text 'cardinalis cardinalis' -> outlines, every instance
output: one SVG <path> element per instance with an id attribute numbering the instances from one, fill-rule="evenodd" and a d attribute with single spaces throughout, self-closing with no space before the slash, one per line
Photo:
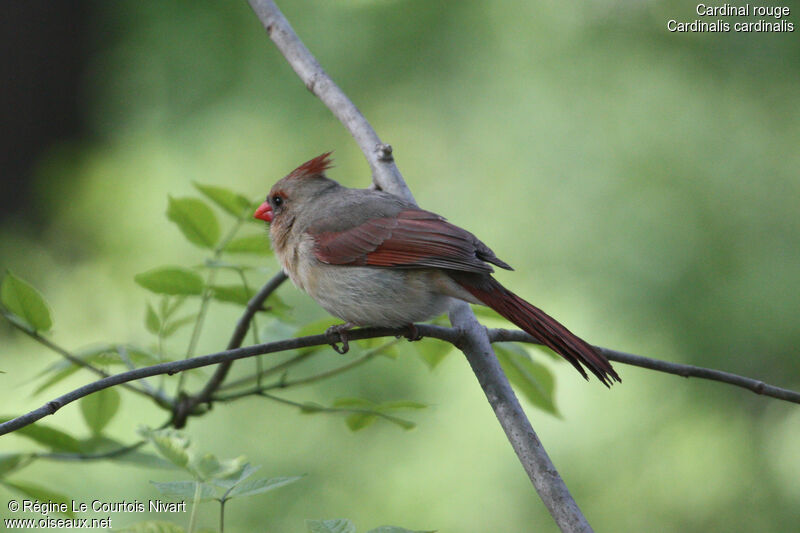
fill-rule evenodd
<path id="1" fill-rule="evenodd" d="M 605 357 L 550 316 L 506 289 L 491 276 L 493 265 L 511 270 L 510 266 L 495 256 L 494 252 L 472 234 L 448 222 L 442 217 L 382 191 L 345 188 L 324 175 L 331 163 L 328 152 L 303 164 L 275 184 L 254 216 L 269 223 L 272 245 L 284 270 L 296 286 L 305 291 L 330 313 L 347 322 L 337 330 L 343 335 L 347 328 L 358 326 L 400 327 L 431 319 L 447 311 L 453 298 L 490 307 L 566 359 L 587 379 L 582 363 L 606 385 L 621 379 Z"/>

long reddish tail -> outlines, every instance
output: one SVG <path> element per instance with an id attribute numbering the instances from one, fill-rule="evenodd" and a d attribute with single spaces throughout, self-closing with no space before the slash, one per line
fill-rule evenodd
<path id="1" fill-rule="evenodd" d="M 583 364 L 607 386 L 611 385 L 613 380 L 622 381 L 606 358 L 587 343 L 572 333 L 564 326 L 541 310 L 509 291 L 488 274 L 451 273 L 453 279 L 479 300 L 566 359 L 588 380 L 587 374 L 581 364 Z"/>

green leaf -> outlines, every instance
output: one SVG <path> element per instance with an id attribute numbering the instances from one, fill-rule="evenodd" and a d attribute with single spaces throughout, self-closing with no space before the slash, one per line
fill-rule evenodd
<path id="1" fill-rule="evenodd" d="M 174 430 L 164 429 L 155 431 L 145 428 L 140 431 L 141 435 L 151 441 L 160 455 L 177 466 L 183 468 L 187 468 L 193 456 L 189 449 L 190 445 L 189 439 L 181 432 Z"/>
<path id="2" fill-rule="evenodd" d="M 32 457 L 31 454 L 15 453 L 2 453 L 0 456 L 0 479 L 7 474 L 14 471 L 23 466 L 27 465 Z"/>
<path id="3" fill-rule="evenodd" d="M 59 360 L 49 366 L 36 377 L 40 377 L 51 373 L 54 374 L 35 390 L 33 394 L 38 394 L 47 389 L 78 371 L 81 367 L 68 360 Z M 85 349 L 84 352 L 73 354 L 78 358 L 88 363 L 103 364 L 110 358 L 109 353 L 113 351 L 113 347 L 107 344 L 103 344 L 96 347 Z"/>
<path id="4" fill-rule="evenodd" d="M 149 481 L 162 495 L 172 499 L 186 499 L 193 500 L 199 482 L 193 481 L 159 482 Z M 200 496 L 201 500 L 207 500 L 214 499 L 217 495 L 217 490 L 210 486 L 204 483 L 200 483 Z"/>
<path id="5" fill-rule="evenodd" d="M 222 187 L 201 184 L 194 182 L 193 184 L 197 190 L 222 209 L 235 217 L 240 218 L 247 216 L 252 215 L 252 202 L 245 196 Z"/>
<path id="6" fill-rule="evenodd" d="M 71 508 L 71 499 L 62 494 L 43 487 L 25 482 L 20 482 L 2 481 L 1 484 L 24 495 L 36 500 L 43 502 L 67 503 L 68 508 L 67 512 L 63 513 L 67 516 L 74 517 L 75 515 Z"/>
<path id="7" fill-rule="evenodd" d="M 355 397 L 342 397 L 334 400 L 333 406 L 339 408 L 356 408 L 371 409 L 375 407 L 374 402 L 363 398 Z"/>
<path id="8" fill-rule="evenodd" d="M 377 420 L 377 415 L 368 413 L 355 413 L 346 417 L 345 422 L 347 426 L 351 431 L 355 432 L 370 426 Z"/>
<path id="9" fill-rule="evenodd" d="M 308 401 L 303 403 L 299 407 L 302 414 L 311 414 L 321 412 L 326 410 L 327 408 L 317 403 Z"/>
<path id="10" fill-rule="evenodd" d="M 202 456 L 191 461 L 189 468 L 195 477 L 205 481 L 217 477 L 222 478 L 237 475 L 244 469 L 247 464 L 244 456 L 233 459 L 220 460 L 212 454 L 207 453 Z"/>
<path id="11" fill-rule="evenodd" d="M 216 486 L 221 487 L 227 490 L 230 489 L 260 469 L 260 466 L 254 466 L 249 463 L 245 463 L 239 471 L 229 476 L 222 478 L 215 478 L 208 481 Z"/>
<path id="12" fill-rule="evenodd" d="M 8 270 L 0 286 L 0 303 L 10 312 L 36 331 L 49 331 L 52 326 L 51 314 L 48 306 L 42 295 L 32 286 Z"/>
<path id="13" fill-rule="evenodd" d="M 425 338 L 412 344 L 415 348 L 420 357 L 428 366 L 431 371 L 450 353 L 454 346 L 447 342 L 436 339 Z"/>
<path id="14" fill-rule="evenodd" d="M 473 305 L 471 307 L 474 314 L 478 317 L 495 320 L 508 321 L 491 308 L 481 305 Z"/>
<path id="15" fill-rule="evenodd" d="M 185 533 L 185 529 L 179 525 L 165 521 L 145 521 L 126 526 L 122 529 L 115 529 L 114 531 L 118 533 Z"/>
<path id="16" fill-rule="evenodd" d="M 404 410 L 411 409 L 424 409 L 428 407 L 428 405 L 418 402 L 407 400 L 401 400 L 397 401 L 384 402 L 378 405 L 377 408 L 380 411 Z"/>
<path id="17" fill-rule="evenodd" d="M 117 365 L 127 365 L 117 350 L 121 347 L 107 344 L 99 344 L 82 350 L 73 354 L 80 360 L 100 366 Z M 48 374 L 54 374 L 35 390 L 33 394 L 38 394 L 83 368 L 68 360 L 60 360 L 50 365 L 36 377 L 41 377 Z M 124 346 L 129 360 L 136 366 L 147 366 L 160 362 L 157 356 L 142 348 L 134 346 Z"/>
<path id="18" fill-rule="evenodd" d="M 107 459 L 116 462 L 162 469 L 177 469 L 174 465 L 159 457 L 153 454 L 140 451 L 135 447 L 130 447 L 129 444 L 120 442 L 114 439 L 99 434 L 88 439 L 81 441 L 86 453 L 91 453 L 96 454 L 109 453 Z"/>
<path id="19" fill-rule="evenodd" d="M 79 440 L 63 431 L 47 426 L 38 422 L 18 429 L 13 434 L 23 436 L 49 448 L 53 451 L 64 452 L 79 453 L 87 451 L 86 446 Z M 11 419 L 8 417 L 0 417 L 0 422 L 5 422 Z"/>
<path id="20" fill-rule="evenodd" d="M 120 404 L 120 394 L 113 388 L 107 388 L 80 399 L 80 408 L 85 421 L 94 435 L 99 435 L 116 413 Z"/>
<path id="21" fill-rule="evenodd" d="M 555 383 L 554 377 L 548 368 L 534 361 L 524 349 L 512 343 L 495 343 L 494 349 L 500 363 L 509 380 L 531 404 L 556 416 L 560 416 L 555 403 L 554 393 Z"/>
<path id="22" fill-rule="evenodd" d="M 141 286 L 155 293 L 173 295 L 198 295 L 202 294 L 204 283 L 202 277 L 194 271 L 185 268 L 173 266 L 166 266 L 152 269 L 143 273 L 137 274 L 134 278 L 135 282 Z"/>
<path id="23" fill-rule="evenodd" d="M 349 397 L 335 399 L 333 406 L 340 409 L 351 409 L 360 411 L 347 416 L 345 421 L 348 428 L 352 431 L 357 431 L 365 428 L 371 425 L 380 417 L 407 430 L 414 429 L 417 425 L 413 422 L 388 414 L 390 412 L 399 410 L 418 409 L 428 407 L 424 404 L 410 401 L 396 401 L 377 404 L 363 398 Z"/>
<path id="24" fill-rule="evenodd" d="M 228 498 L 250 496 L 270 491 L 282 487 L 300 480 L 304 476 L 290 476 L 292 477 L 263 478 L 245 482 L 235 486 L 228 494 Z"/>
<path id="25" fill-rule="evenodd" d="M 250 299 L 255 295 L 255 291 L 252 289 L 247 289 L 241 285 L 217 285 L 212 287 L 214 299 L 224 302 L 235 303 L 241 305 L 246 306 Z"/>
<path id="26" fill-rule="evenodd" d="M 161 321 L 152 306 L 148 303 L 146 308 L 146 312 L 145 321 L 146 329 L 151 333 L 155 335 L 159 334 L 161 327 Z"/>
<path id="27" fill-rule="evenodd" d="M 397 342 L 388 341 L 384 338 L 369 338 L 356 341 L 351 341 L 351 347 L 354 343 L 365 351 L 378 349 L 378 354 L 391 359 L 396 359 L 399 357 L 399 353 L 397 349 Z"/>
<path id="28" fill-rule="evenodd" d="M 416 423 L 397 417 L 392 416 L 388 416 L 384 418 L 390 422 L 406 430 L 411 430 L 416 428 Z"/>
<path id="29" fill-rule="evenodd" d="M 153 454 L 137 450 L 133 450 L 120 454 L 109 457 L 109 460 L 120 463 L 134 465 L 142 467 L 153 468 L 163 470 L 176 469 L 174 464 L 160 457 Z"/>
<path id="30" fill-rule="evenodd" d="M 116 345 L 111 360 L 109 364 L 116 365 L 118 364 L 127 365 L 127 363 L 119 352 L 124 350 L 128 361 L 136 367 L 148 366 L 162 362 L 167 359 L 161 358 L 150 350 L 136 345 Z"/>
<path id="31" fill-rule="evenodd" d="M 341 324 L 341 320 L 331 317 L 327 317 L 304 325 L 295 330 L 294 335 L 296 337 L 301 337 L 320 334 L 325 332 L 328 327 L 337 324 Z"/>
<path id="32" fill-rule="evenodd" d="M 163 337 L 167 338 L 171 336 L 181 328 L 187 325 L 191 324 L 196 321 L 198 314 L 194 313 L 189 315 L 188 315 L 170 322 L 166 324 L 162 333 Z"/>
<path id="33" fill-rule="evenodd" d="M 225 246 L 224 251 L 228 253 L 239 253 L 259 255 L 264 256 L 271 255 L 272 251 L 270 247 L 269 242 L 265 235 L 260 234 L 258 235 L 251 235 L 237 238 L 232 240 Z"/>
<path id="34" fill-rule="evenodd" d="M 306 520 L 306 525 L 308 533 L 355 533 L 356 531 L 355 525 L 349 519 L 331 519 L 327 520 Z"/>
<path id="35" fill-rule="evenodd" d="M 207 258 L 203 263 L 203 267 L 211 269 L 226 269 L 233 270 L 237 272 L 257 270 L 260 270 L 266 273 L 271 271 L 262 267 L 257 267 L 230 262 L 226 261 Z"/>
<path id="36" fill-rule="evenodd" d="M 178 296 L 174 297 L 164 296 L 161 298 L 160 309 L 160 316 L 165 321 L 171 317 L 183 304 L 186 300 L 186 296 Z"/>
<path id="37" fill-rule="evenodd" d="M 370 529 L 367 533 L 436 533 L 436 529 L 428 529 L 424 531 L 407 529 L 403 527 L 391 526 L 381 526 L 374 529 Z"/>
<path id="38" fill-rule="evenodd" d="M 266 299 L 264 306 L 265 310 L 271 314 L 287 322 L 292 322 L 296 320 L 292 313 L 293 308 L 279 298 L 277 294 L 273 293 Z"/>
<path id="39" fill-rule="evenodd" d="M 220 237 L 220 229 L 216 216 L 209 206 L 202 200 L 188 197 L 182 198 L 169 197 L 168 202 L 167 217 L 176 224 L 187 239 L 192 243 L 200 247 L 211 249 L 216 245 Z"/>

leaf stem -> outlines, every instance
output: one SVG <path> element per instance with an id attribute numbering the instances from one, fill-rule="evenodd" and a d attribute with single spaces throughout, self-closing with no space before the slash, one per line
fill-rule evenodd
<path id="1" fill-rule="evenodd" d="M 192 357 L 196 349 L 213 292 L 213 286 L 218 270 L 216 269 L 211 269 L 207 277 L 198 314 L 184 359 Z M 239 218 L 229 231 L 216 246 L 213 251 L 213 260 L 219 260 L 226 246 L 235 236 L 243 224 L 245 218 Z M 179 378 L 176 392 L 176 396 L 180 397 L 184 387 L 186 378 L 186 373 L 182 373 Z"/>
<path id="2" fill-rule="evenodd" d="M 270 394 L 262 391 L 256 395 L 281 403 L 299 408 L 305 412 L 310 413 L 320 412 L 335 413 L 358 414 L 364 414 L 371 415 L 383 418 L 401 426 L 405 427 L 411 423 L 409 421 L 376 410 L 355 408 L 333 407 L 329 407 L 313 404 L 306 404 L 290 400 L 276 396 Z"/>

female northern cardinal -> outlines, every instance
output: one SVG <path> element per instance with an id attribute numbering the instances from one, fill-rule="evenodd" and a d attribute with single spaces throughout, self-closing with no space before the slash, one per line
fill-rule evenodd
<path id="1" fill-rule="evenodd" d="M 442 217 L 382 191 L 345 188 L 324 175 L 324 171 L 332 166 L 328 152 L 304 163 L 274 185 L 254 216 L 269 223 L 272 245 L 285 271 L 295 285 L 309 294 L 330 313 L 347 322 L 331 329 L 346 343 L 346 330 L 355 326 L 402 327 L 438 316 L 447 310 L 452 298 L 490 307 L 566 359 L 588 380 L 581 362 L 606 385 L 621 380 L 606 358 L 551 317 L 506 289 L 492 277 L 492 264 L 511 271 L 510 266 L 495 256 L 494 252 L 469 232 L 449 223 Z"/>

